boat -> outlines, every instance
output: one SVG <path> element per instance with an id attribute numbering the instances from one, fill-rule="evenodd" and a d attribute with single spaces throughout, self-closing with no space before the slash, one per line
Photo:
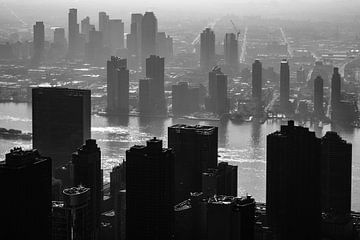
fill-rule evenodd
<path id="1" fill-rule="evenodd" d="M 0 138 L 7 139 L 16 139 L 27 140 L 31 140 L 32 138 L 32 134 L 30 133 L 26 133 L 19 130 L 12 129 L 0 128 Z"/>

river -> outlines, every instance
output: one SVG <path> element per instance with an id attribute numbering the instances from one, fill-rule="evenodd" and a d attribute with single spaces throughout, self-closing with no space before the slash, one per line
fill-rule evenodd
<path id="1" fill-rule="evenodd" d="M 214 125 L 219 127 L 219 161 L 225 161 L 238 166 L 238 195 L 248 194 L 253 196 L 258 202 L 265 202 L 266 139 L 266 135 L 280 129 L 281 121 L 268 121 L 263 124 L 247 123 L 237 125 L 230 122 L 226 123 L 189 120 L 167 118 L 167 119 L 131 117 L 123 117 L 117 118 L 92 115 L 92 138 L 96 139 L 101 149 L 102 155 L 102 167 L 104 170 L 104 177 L 105 181 L 109 181 L 109 173 L 112 167 L 124 159 L 125 151 L 132 146 L 136 144 L 144 144 L 146 140 L 154 136 L 164 140 L 164 145 L 167 146 L 167 127 L 177 123 L 192 124 Z M 14 103 L 0 103 L 0 127 L 18 129 L 24 131 L 31 132 L 31 104 L 22 103 L 18 104 Z M 353 164 L 352 189 L 352 210 L 360 211 L 360 129 L 335 129 L 344 139 L 353 144 L 353 156 L 352 160 Z M 0 139 L 0 155 L 3 160 L 5 154 L 12 148 L 16 146 L 27 148 L 31 148 L 31 141 L 13 140 L 8 140 Z M 322 128 L 315 131 L 318 137 L 324 135 L 331 127 L 327 125 Z"/>

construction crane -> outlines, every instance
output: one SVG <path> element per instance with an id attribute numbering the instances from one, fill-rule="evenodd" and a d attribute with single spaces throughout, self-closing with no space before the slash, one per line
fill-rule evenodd
<path id="1" fill-rule="evenodd" d="M 238 41 L 240 34 L 240 30 L 238 30 L 236 26 L 232 20 L 230 20 L 231 23 L 236 33 L 236 38 Z"/>

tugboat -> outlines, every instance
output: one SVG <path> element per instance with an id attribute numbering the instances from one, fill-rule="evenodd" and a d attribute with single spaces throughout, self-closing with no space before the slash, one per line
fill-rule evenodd
<path id="1" fill-rule="evenodd" d="M 23 133 L 23 132 L 19 130 L 11 129 L 0 128 L 0 138 L 7 139 L 16 139 L 27 140 L 31 140 L 32 138 L 32 134 L 30 133 Z"/>

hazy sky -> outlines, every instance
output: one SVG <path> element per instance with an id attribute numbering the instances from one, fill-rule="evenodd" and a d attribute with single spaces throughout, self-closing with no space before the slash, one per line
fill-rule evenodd
<path id="1" fill-rule="evenodd" d="M 360 15 L 360 0 L 0 0 L 0 3 L 5 2 L 16 14 L 25 19 L 42 19 L 57 22 L 64 22 L 66 18 L 67 9 L 73 7 L 79 9 L 79 18 L 87 15 L 96 17 L 98 11 L 106 11 L 113 16 L 124 19 L 131 12 L 143 12 L 147 10 L 155 11 L 157 15 L 168 20 L 184 17 L 207 17 L 209 18 L 223 16 L 227 14 L 233 14 L 241 16 L 248 15 L 260 15 L 266 17 L 275 17 L 301 19 L 322 19 L 339 21 L 345 19 L 358 19 Z"/>

